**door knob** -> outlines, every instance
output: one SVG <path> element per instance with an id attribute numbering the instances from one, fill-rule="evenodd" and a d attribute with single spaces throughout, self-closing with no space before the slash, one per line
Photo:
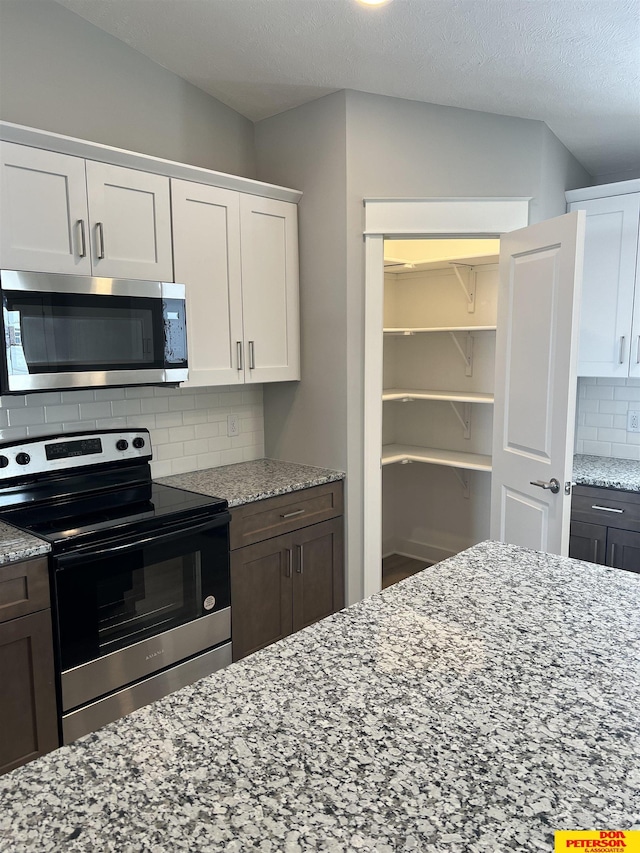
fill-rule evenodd
<path id="1" fill-rule="evenodd" d="M 541 488 L 545 490 L 550 490 L 552 494 L 557 494 L 560 490 L 560 482 L 555 478 L 553 478 L 549 481 L 541 481 L 543 480 L 530 481 L 530 484 Z"/>

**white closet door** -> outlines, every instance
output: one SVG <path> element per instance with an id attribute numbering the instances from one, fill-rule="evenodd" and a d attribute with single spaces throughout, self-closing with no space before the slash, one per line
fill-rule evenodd
<path id="1" fill-rule="evenodd" d="M 570 210 L 586 210 L 585 260 L 582 291 L 581 328 L 578 367 L 578 376 L 625 377 L 629 374 L 630 352 L 632 365 L 636 364 L 637 353 L 637 339 L 632 350 L 632 311 L 636 270 L 640 208 L 640 195 L 636 193 L 571 203 Z"/>
<path id="2" fill-rule="evenodd" d="M 297 217 L 297 208 L 295 204 L 243 194 L 240 200 L 244 332 L 247 382 L 264 382 L 300 379 L 299 350 L 299 323 Z"/>
<path id="3" fill-rule="evenodd" d="M 89 203 L 93 274 L 98 276 L 153 280 L 173 281 L 169 178 L 122 167 L 87 160 L 87 184 Z"/>
<path id="4" fill-rule="evenodd" d="M 187 324 L 189 363 L 189 381 L 183 385 L 196 386 L 228 385 L 244 382 L 240 245 L 239 193 L 186 181 L 172 180 L 172 192 L 175 280 L 186 285 Z"/>
<path id="5" fill-rule="evenodd" d="M 584 238 L 584 212 L 577 212 L 505 234 L 501 239 L 494 424 L 491 524 L 491 538 L 547 552 L 567 555 L 568 551 L 575 412 L 579 304 Z M 560 490 L 555 493 L 540 486 L 557 481 Z"/>
<path id="6" fill-rule="evenodd" d="M 81 158 L 4 142 L 0 146 L 0 267 L 10 269 L 91 275 L 85 176 L 85 161 Z"/>

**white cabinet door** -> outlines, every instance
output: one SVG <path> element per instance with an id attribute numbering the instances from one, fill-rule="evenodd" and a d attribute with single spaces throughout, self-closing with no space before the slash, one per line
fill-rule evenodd
<path id="1" fill-rule="evenodd" d="M 491 523 L 491 538 L 543 551 L 567 555 L 568 551 L 570 503 L 570 483 L 572 474 L 579 308 L 584 236 L 584 213 L 576 212 L 503 235 L 501 240 L 494 422 Z M 558 481 L 558 492 L 540 486 Z"/>
<path id="2" fill-rule="evenodd" d="M 5 269 L 81 274 L 91 275 L 84 159 L 6 142 L 1 142 L 0 150 L 0 266 Z"/>
<path id="3" fill-rule="evenodd" d="M 173 281 L 169 178 L 163 176 L 93 161 L 86 161 L 93 274 L 98 276 L 139 279 Z"/>
<path id="4" fill-rule="evenodd" d="M 638 345 L 636 335 L 640 334 L 640 320 L 636 322 L 632 337 L 632 322 L 640 214 L 640 195 L 636 193 L 574 202 L 569 205 L 570 210 L 585 210 L 587 217 L 586 228 L 578 368 L 578 375 L 601 377 L 627 377 L 630 373 L 630 355 L 634 375 L 640 375 Z"/>
<path id="5" fill-rule="evenodd" d="M 240 204 L 243 307 L 246 377 L 246 382 L 261 382 L 295 380 L 300 378 L 297 216 L 297 205 L 290 203 L 248 195 L 241 195 Z"/>
<path id="6" fill-rule="evenodd" d="M 214 386 L 244 382 L 240 242 L 239 196 L 237 192 L 186 181 L 171 180 L 174 248 L 175 281 L 186 285 L 187 326 L 189 357 L 189 386 Z"/>

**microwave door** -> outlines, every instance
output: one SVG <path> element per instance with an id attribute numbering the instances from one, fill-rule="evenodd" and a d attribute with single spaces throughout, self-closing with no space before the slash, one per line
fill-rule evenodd
<path id="1" fill-rule="evenodd" d="M 137 384 L 155 384 L 184 381 L 187 375 L 184 286 L 154 282 L 138 282 L 33 273 L 5 273 L 1 273 L 6 360 L 6 391 L 13 393 L 60 388 L 98 387 Z M 163 298 L 168 288 L 171 298 Z"/>

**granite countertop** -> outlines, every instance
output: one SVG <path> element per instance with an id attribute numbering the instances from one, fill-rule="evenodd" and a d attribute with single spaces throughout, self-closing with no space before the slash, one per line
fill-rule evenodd
<path id="1" fill-rule="evenodd" d="M 159 483 L 180 488 L 207 495 L 226 499 L 231 507 L 343 479 L 344 473 L 328 469 L 269 459 L 261 459 L 254 461 L 239 463 L 166 477 L 158 480 Z"/>
<path id="2" fill-rule="evenodd" d="M 48 543 L 34 536 L 16 528 L 0 520 L 0 566 L 9 563 L 48 553 L 51 549 Z"/>
<path id="3" fill-rule="evenodd" d="M 640 579 L 634 574 L 495 543 L 482 543 L 49 755 L 0 778 L 0 851 L 212 851 L 276 853 L 402 853 L 483 853 L 552 851 L 554 828 L 630 828 L 640 822 L 640 691 L 639 687 Z"/>
<path id="4" fill-rule="evenodd" d="M 608 488 L 636 492 L 640 492 L 640 461 L 629 460 L 587 455 L 576 454 L 574 457 L 573 480 L 576 484 Z"/>

